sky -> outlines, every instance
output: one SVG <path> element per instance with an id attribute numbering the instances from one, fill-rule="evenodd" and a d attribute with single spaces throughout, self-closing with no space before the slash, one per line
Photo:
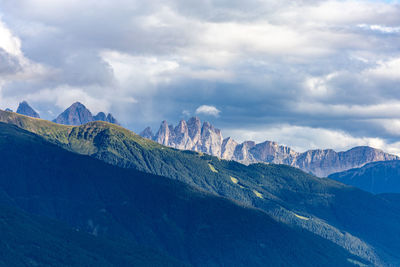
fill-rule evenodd
<path id="1" fill-rule="evenodd" d="M 0 0 L 0 108 L 16 108 L 21 100 L 26 100 L 46 119 L 53 119 L 75 101 L 80 101 L 94 113 L 101 111 L 110 112 L 126 127 L 138 133 L 149 125 L 156 131 L 163 119 L 174 125 L 180 120 L 195 116 L 211 122 L 223 132 L 224 137 L 231 136 L 238 141 L 253 140 L 258 142 L 273 140 L 301 151 L 317 148 L 329 148 L 343 150 L 360 145 L 368 145 L 400 155 L 400 1 L 246 0 L 206 0 L 202 1 L 180 0 L 84 0 Z"/>

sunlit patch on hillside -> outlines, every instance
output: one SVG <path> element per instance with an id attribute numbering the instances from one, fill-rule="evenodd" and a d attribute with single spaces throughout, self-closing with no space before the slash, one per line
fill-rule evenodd
<path id="1" fill-rule="evenodd" d="M 232 182 L 233 183 L 237 185 L 242 189 L 246 188 L 238 182 L 240 181 L 236 178 L 231 176 L 230 177 L 230 178 Z"/>
<path id="2" fill-rule="evenodd" d="M 253 193 L 259 198 L 263 199 L 263 195 L 259 192 L 255 190 L 253 190 Z"/>
<path id="3" fill-rule="evenodd" d="M 357 266 L 364 267 L 369 266 L 367 265 L 362 263 L 356 260 L 348 258 L 347 260 L 351 263 Z"/>
<path id="4" fill-rule="evenodd" d="M 217 173 L 219 172 L 214 168 L 214 166 L 210 164 L 209 164 L 208 165 L 209 167 L 212 172 Z"/>
<path id="5" fill-rule="evenodd" d="M 296 217 L 302 220 L 304 220 L 308 221 L 309 219 L 309 218 L 299 215 L 295 213 L 293 213 Z"/>

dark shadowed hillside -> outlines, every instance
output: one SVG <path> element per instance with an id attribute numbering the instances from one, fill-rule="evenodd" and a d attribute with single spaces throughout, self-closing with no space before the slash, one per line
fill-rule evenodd
<path id="1" fill-rule="evenodd" d="M 381 193 L 400 193 L 400 161 L 384 161 L 382 162 L 376 162 L 368 164 L 360 168 L 357 168 L 342 172 L 333 174 L 328 177 L 335 180 L 336 180 L 345 184 L 351 185 L 372 193 L 376 194 Z"/>
<path id="2" fill-rule="evenodd" d="M 69 227 L 62 223 L 42 217 L 31 215 L 11 205 L 12 200 L 4 200 L 5 193 L 1 191 L 0 204 L 0 230 L 1 234 L 0 247 L 0 266 L 5 266 L 9 267 L 18 266 L 132 266 L 184 266 L 184 264 L 160 253 L 148 248 L 141 247 L 130 242 L 110 240 L 102 237 L 97 237 L 81 231 Z M 8 202 L 8 206 L 4 204 Z"/>

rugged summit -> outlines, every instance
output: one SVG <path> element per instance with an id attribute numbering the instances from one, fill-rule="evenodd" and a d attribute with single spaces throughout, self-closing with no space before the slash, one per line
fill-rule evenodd
<path id="1" fill-rule="evenodd" d="M 320 177 L 325 177 L 332 173 L 343 171 L 363 166 L 368 163 L 378 161 L 383 161 L 400 159 L 398 156 L 388 154 L 380 150 L 365 146 L 353 148 L 347 151 L 339 152 L 330 149 L 320 150 L 311 150 L 301 153 L 295 151 L 289 147 L 280 145 L 272 141 L 266 141 L 258 144 L 253 141 L 246 141 L 240 144 L 230 137 L 223 139 L 221 131 L 213 126 L 208 122 L 201 123 L 199 117 L 193 117 L 187 121 L 181 120 L 177 126 L 170 125 L 165 121 L 162 122 L 160 127 L 155 136 L 149 126 L 140 135 L 164 145 L 179 149 L 196 151 L 205 153 L 228 160 L 233 160 L 247 164 L 263 162 L 268 163 L 283 164 L 299 168 L 309 173 L 312 173 Z"/>
<path id="2" fill-rule="evenodd" d="M 76 102 L 73 104 L 56 118 L 56 119 L 52 121 L 60 124 L 71 125 L 81 125 L 89 122 L 96 121 L 104 121 L 116 124 L 119 124 L 117 120 L 110 113 L 106 116 L 104 112 L 99 112 L 97 115 L 93 116 L 89 109 L 87 109 L 84 105 L 79 102 Z"/>
<path id="3" fill-rule="evenodd" d="M 94 121 L 105 121 L 110 123 L 119 124 L 117 120 L 115 119 L 111 113 L 107 113 L 109 114 L 107 115 L 103 112 L 99 112 L 97 115 L 93 116 Z"/>
<path id="4" fill-rule="evenodd" d="M 151 139 L 161 144 L 179 149 L 190 150 L 207 153 L 211 155 L 221 156 L 223 140 L 222 135 L 220 130 L 215 128 L 209 122 L 205 122 L 201 126 L 200 118 L 194 117 L 187 121 L 181 120 L 177 126 L 170 125 L 165 121 L 162 122 L 160 128 L 154 136 L 151 129 L 149 126 L 139 134 L 146 138 Z"/>
<path id="5" fill-rule="evenodd" d="M 18 108 L 16 112 L 20 114 L 36 118 L 40 118 L 39 114 L 25 101 L 24 101 L 20 103 L 19 104 Z"/>

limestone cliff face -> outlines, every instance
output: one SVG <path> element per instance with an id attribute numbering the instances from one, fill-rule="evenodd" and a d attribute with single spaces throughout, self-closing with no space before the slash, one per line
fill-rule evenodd
<path id="1" fill-rule="evenodd" d="M 267 141 L 257 144 L 252 141 L 246 141 L 240 144 L 230 137 L 223 139 L 221 131 L 213 126 L 208 122 L 201 123 L 200 118 L 194 117 L 187 121 L 181 120 L 175 128 L 164 120 L 155 136 L 148 126 L 140 135 L 164 145 L 183 150 L 191 150 L 205 153 L 225 159 L 238 161 L 245 164 L 258 163 L 271 163 L 288 165 L 299 168 L 320 177 L 325 177 L 330 174 L 362 166 L 370 162 L 400 159 L 398 156 L 388 154 L 380 150 L 369 147 L 356 147 L 347 151 L 339 152 L 330 149 L 320 150 L 311 150 L 301 153 L 295 151 L 289 147 L 280 145 L 272 141 Z"/>
<path id="2" fill-rule="evenodd" d="M 356 147 L 344 152 L 336 152 L 332 150 L 311 150 L 301 154 L 299 156 L 294 163 L 293 166 L 300 168 L 307 172 L 310 172 L 318 176 L 323 177 L 327 176 L 330 174 L 364 166 L 367 163 L 379 161 L 397 160 L 400 157 L 386 153 L 380 150 L 365 146 Z"/>

